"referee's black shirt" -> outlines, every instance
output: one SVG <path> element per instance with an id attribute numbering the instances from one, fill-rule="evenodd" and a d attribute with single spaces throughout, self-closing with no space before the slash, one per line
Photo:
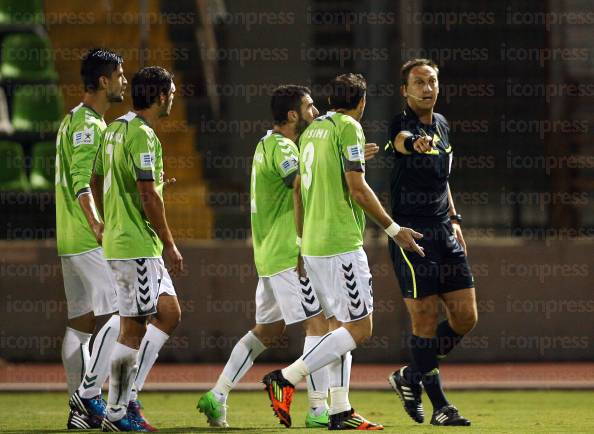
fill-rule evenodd
<path id="1" fill-rule="evenodd" d="M 391 173 L 390 185 L 391 193 L 391 209 L 393 218 L 398 219 L 417 218 L 425 220 L 446 220 L 449 207 L 447 189 L 447 183 L 451 169 L 452 155 L 452 150 L 449 140 L 449 126 L 445 117 L 437 113 L 433 113 L 433 119 L 431 125 L 423 124 L 413 110 L 407 106 L 391 123 L 390 132 L 391 152 L 394 157 L 394 163 Z M 410 155 L 401 154 L 394 147 L 395 138 L 400 131 L 408 131 L 414 134 L 432 136 L 434 149 L 424 154 L 414 153 Z"/>

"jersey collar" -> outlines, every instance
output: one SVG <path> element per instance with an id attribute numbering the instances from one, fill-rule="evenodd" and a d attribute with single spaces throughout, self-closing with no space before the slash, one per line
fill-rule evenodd
<path id="1" fill-rule="evenodd" d="M 419 124 L 423 125 L 427 125 L 435 127 L 436 123 L 435 113 L 432 114 L 432 120 L 431 124 L 426 124 L 422 123 L 417 114 L 412 110 L 408 104 L 407 104 L 404 110 L 404 112 L 405 116 L 409 118 L 414 120 Z"/>
<path id="2" fill-rule="evenodd" d="M 80 105 L 85 108 L 89 110 L 91 112 L 97 117 L 101 119 L 103 119 L 103 117 L 96 112 L 92 107 L 81 102 Z"/>

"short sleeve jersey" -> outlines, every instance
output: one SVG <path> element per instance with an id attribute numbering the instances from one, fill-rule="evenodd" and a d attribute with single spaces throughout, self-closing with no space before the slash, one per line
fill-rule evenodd
<path id="1" fill-rule="evenodd" d="M 251 216 L 251 222 L 255 264 L 260 277 L 267 277 L 295 267 L 297 263 L 298 249 L 296 242 L 296 235 L 292 189 L 293 183 L 298 171 L 298 149 L 294 142 L 280 134 L 270 131 L 258 143 L 255 151 L 252 166 L 250 192 Z"/>
<path id="2" fill-rule="evenodd" d="M 404 111 L 396 116 L 391 124 L 389 141 L 390 145 L 401 131 L 407 131 L 413 134 L 428 135 L 433 138 L 434 148 L 426 153 L 415 153 L 408 155 L 401 154 L 391 145 L 387 147 L 389 154 L 393 155 L 394 163 L 390 178 L 391 204 L 392 215 L 395 219 L 405 217 L 416 217 L 442 219 L 446 218 L 449 207 L 447 188 L 452 162 L 452 147 L 449 140 L 449 127 L 446 118 L 434 112 L 432 124 L 428 125 L 422 123 L 418 117 L 409 106 Z"/>
<path id="3" fill-rule="evenodd" d="M 107 128 L 95 163 L 95 171 L 104 177 L 103 200 L 105 225 L 103 243 L 105 256 L 107 260 L 161 257 L 162 252 L 162 243 L 144 212 L 136 181 L 154 182 L 157 193 L 162 197 L 163 187 L 163 164 L 161 143 L 150 126 L 132 111 L 112 122 Z"/>
<path id="4" fill-rule="evenodd" d="M 365 137 L 360 123 L 350 116 L 341 113 L 330 112 L 316 119 L 302 134 L 299 141 L 300 157 L 301 188 L 304 207 L 304 222 L 302 252 L 303 256 L 331 256 L 356 250 L 362 246 L 365 223 L 365 213 L 350 195 L 344 175 L 348 171 L 365 171 L 364 151 Z"/>
<path id="5" fill-rule="evenodd" d="M 105 122 L 102 117 L 89 107 L 81 103 L 69 112 L 62 121 L 57 134 L 56 145 L 55 179 L 57 246 L 59 255 L 73 255 L 83 253 L 99 247 L 82 210 L 78 202 L 78 195 L 90 193 L 90 182 L 93 166 L 93 161 L 106 126 Z"/>

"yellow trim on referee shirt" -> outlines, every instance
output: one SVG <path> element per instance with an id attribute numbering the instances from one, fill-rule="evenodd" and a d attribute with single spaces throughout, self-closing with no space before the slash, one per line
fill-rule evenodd
<path id="1" fill-rule="evenodd" d="M 417 293 L 416 278 L 414 270 L 412 265 L 401 246 L 400 250 L 405 261 L 410 269 L 412 277 L 413 289 L 413 298 L 417 298 Z"/>

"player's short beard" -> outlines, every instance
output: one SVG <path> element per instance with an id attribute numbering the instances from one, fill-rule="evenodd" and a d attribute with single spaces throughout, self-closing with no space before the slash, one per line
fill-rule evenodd
<path id="1" fill-rule="evenodd" d="M 163 106 L 162 110 L 159 113 L 159 118 L 161 118 L 169 116 L 172 106 L 168 100 Z"/>
<path id="2" fill-rule="evenodd" d="M 107 96 L 108 102 L 113 103 L 119 102 L 123 102 L 124 98 L 124 96 L 120 89 L 120 91 L 118 93 L 114 94 L 108 93 Z"/>
<path id="3" fill-rule="evenodd" d="M 298 120 L 296 126 L 296 130 L 297 136 L 300 136 L 303 131 L 309 126 L 309 122 L 303 117 L 302 117 L 300 113 L 298 116 Z"/>

